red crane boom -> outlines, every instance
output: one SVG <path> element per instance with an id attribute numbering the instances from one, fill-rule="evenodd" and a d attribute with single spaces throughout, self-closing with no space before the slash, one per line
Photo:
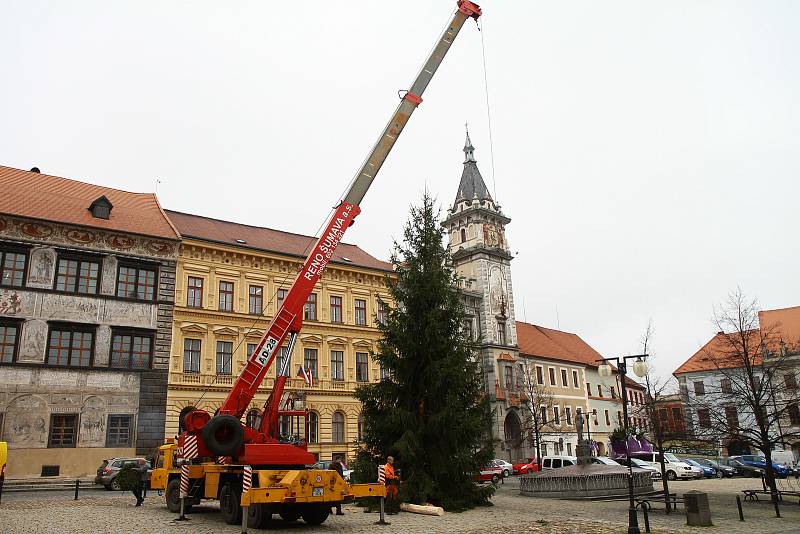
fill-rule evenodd
<path id="1" fill-rule="evenodd" d="M 457 0 L 458 7 L 449 24 L 410 88 L 403 96 L 398 107 L 354 179 L 350 188 L 333 213 L 324 230 L 306 259 L 279 309 L 269 324 L 265 334 L 257 344 L 222 405 L 213 418 L 208 412 L 197 409 L 186 413 L 181 424 L 185 430 L 179 437 L 179 444 L 184 450 L 191 449 L 197 457 L 220 456 L 233 456 L 243 463 L 254 465 L 280 465 L 295 466 L 312 464 L 316 459 L 303 448 L 278 442 L 276 434 L 279 405 L 288 375 L 288 365 L 295 342 L 303 322 L 303 307 L 346 231 L 360 212 L 359 205 L 413 112 L 422 101 L 421 97 L 467 18 L 477 19 L 482 14 L 479 6 L 467 0 Z M 266 404 L 259 430 L 241 424 L 241 419 L 250 404 L 281 346 L 288 336 L 288 354 L 284 368 L 280 369 L 272 392 Z"/>

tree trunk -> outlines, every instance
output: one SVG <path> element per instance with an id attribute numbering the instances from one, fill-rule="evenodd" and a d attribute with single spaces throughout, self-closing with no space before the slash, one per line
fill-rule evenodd
<path id="1" fill-rule="evenodd" d="M 771 455 L 771 449 L 768 443 L 766 447 L 761 448 L 766 460 L 765 473 L 766 484 L 770 491 L 771 495 L 771 499 L 773 503 L 777 503 L 778 499 L 777 486 L 776 487 L 775 473 L 773 469 Z"/>

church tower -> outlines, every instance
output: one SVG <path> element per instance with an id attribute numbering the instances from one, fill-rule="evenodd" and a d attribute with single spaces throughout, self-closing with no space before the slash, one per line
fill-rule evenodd
<path id="1" fill-rule="evenodd" d="M 468 315 L 466 329 L 476 338 L 481 337 L 480 354 L 488 393 L 496 414 L 493 436 L 500 439 L 502 450 L 506 452 L 496 458 L 513 457 L 519 447 L 520 423 L 525 418 L 522 413 L 517 414 L 519 385 L 522 380 L 522 374 L 517 364 L 518 358 L 517 340 L 510 263 L 513 258 L 505 234 L 505 226 L 512 220 L 502 213 L 501 207 L 491 196 L 478 168 L 470 138 L 467 130 L 462 174 L 454 202 L 442 224 L 448 235 L 448 246 L 458 277 Z"/>

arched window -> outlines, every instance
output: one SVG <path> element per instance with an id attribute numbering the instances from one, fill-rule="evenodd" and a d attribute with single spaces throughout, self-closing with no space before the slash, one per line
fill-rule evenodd
<path id="1" fill-rule="evenodd" d="M 466 229 L 462 228 L 460 231 L 461 241 L 463 244 L 466 240 Z"/>
<path id="2" fill-rule="evenodd" d="M 317 413 L 310 410 L 308 420 L 308 443 L 319 443 L 319 434 L 318 430 L 319 426 L 319 417 Z"/>
<path id="3" fill-rule="evenodd" d="M 343 413 L 336 411 L 332 416 L 332 443 L 345 443 L 346 439 L 345 430 L 345 417 Z"/>
<path id="4" fill-rule="evenodd" d="M 359 443 L 364 441 L 364 423 L 362 414 L 358 414 L 357 427 L 357 433 Z"/>
<path id="5" fill-rule="evenodd" d="M 252 409 L 247 413 L 246 422 L 247 426 L 255 429 L 260 426 L 261 419 L 261 415 L 259 409 Z"/>

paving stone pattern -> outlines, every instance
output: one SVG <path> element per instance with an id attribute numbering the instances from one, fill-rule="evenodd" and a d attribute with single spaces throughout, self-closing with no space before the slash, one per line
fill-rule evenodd
<path id="1" fill-rule="evenodd" d="M 532 498 L 519 495 L 518 480 L 511 478 L 498 488 L 491 507 L 484 507 L 462 513 L 447 513 L 442 518 L 405 513 L 387 517 L 391 526 L 376 526 L 377 514 L 368 514 L 354 506 L 344 506 L 345 516 L 332 516 L 320 527 L 307 526 L 301 521 L 287 524 L 276 518 L 270 531 L 297 532 L 407 533 L 411 534 L 460 532 L 470 534 L 484 534 L 501 532 L 555 534 L 619 534 L 627 531 L 627 502 L 570 501 Z M 0 523 L 4 534 L 126 532 L 163 534 L 186 533 L 239 532 L 241 527 L 224 524 L 213 503 L 205 504 L 190 515 L 187 522 L 174 522 L 176 515 L 167 511 L 161 498 L 151 492 L 143 507 L 135 509 L 133 497 L 127 493 L 108 498 L 87 498 L 79 500 L 45 500 L 33 493 L 28 500 L 4 502 L 0 506 Z M 683 509 L 668 516 L 660 509 L 649 514 L 653 531 L 660 534 L 705 533 L 746 534 L 800 533 L 800 505 L 795 501 L 787 502 L 781 507 L 782 519 L 777 519 L 770 503 L 744 503 L 746 521 L 740 523 L 735 505 L 735 494 L 744 488 L 758 487 L 759 481 L 732 479 L 672 483 L 671 489 L 679 494 L 692 488 L 709 492 L 714 528 L 686 528 Z M 645 532 L 640 512 L 640 528 Z"/>

